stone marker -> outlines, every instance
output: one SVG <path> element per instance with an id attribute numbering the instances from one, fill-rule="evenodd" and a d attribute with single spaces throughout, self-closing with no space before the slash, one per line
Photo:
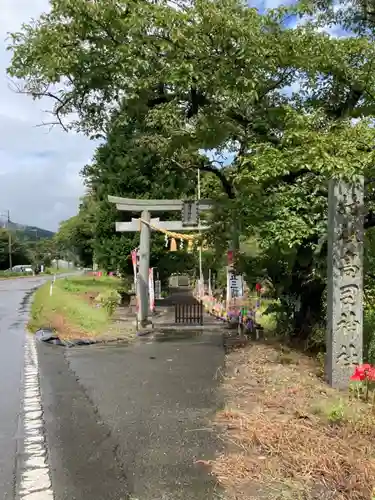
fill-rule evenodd
<path id="1" fill-rule="evenodd" d="M 355 366 L 362 363 L 363 349 L 363 259 L 364 213 L 363 205 L 364 197 L 364 190 L 363 177 L 355 185 L 341 181 L 330 180 L 328 204 L 328 258 L 327 275 L 328 279 L 327 298 L 327 334 L 326 377 L 329 384 L 335 388 L 347 388 Z"/>
<path id="2" fill-rule="evenodd" d="M 159 280 L 155 280 L 155 299 L 161 299 L 161 281 Z"/>

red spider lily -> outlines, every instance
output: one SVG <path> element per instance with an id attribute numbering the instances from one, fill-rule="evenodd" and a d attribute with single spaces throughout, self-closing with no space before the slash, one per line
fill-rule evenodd
<path id="1" fill-rule="evenodd" d="M 370 388 L 370 384 L 375 383 L 375 367 L 370 365 L 366 363 L 367 364 L 360 365 L 356 367 L 353 374 L 350 378 L 351 381 L 358 382 L 364 382 L 365 389 L 365 393 L 364 395 L 365 401 L 368 401 L 369 392 Z M 373 399 L 372 404 L 375 405 L 375 391 L 373 391 Z M 359 398 L 359 392 L 358 395 Z"/>
<path id="2" fill-rule="evenodd" d="M 371 382 L 375 382 L 375 367 L 371 367 L 366 373 L 367 379 Z"/>
<path id="3" fill-rule="evenodd" d="M 362 381 L 366 380 L 371 381 L 375 381 L 375 367 L 372 366 L 368 363 L 357 366 L 353 374 L 350 378 L 351 381 Z"/>
<path id="4" fill-rule="evenodd" d="M 360 382 L 360 381 L 364 381 L 366 377 L 365 373 L 361 371 L 357 368 L 356 368 L 353 374 L 350 378 L 351 381 Z"/>

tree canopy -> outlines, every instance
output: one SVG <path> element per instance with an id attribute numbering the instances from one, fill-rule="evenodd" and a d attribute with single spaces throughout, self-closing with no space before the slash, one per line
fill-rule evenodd
<path id="1" fill-rule="evenodd" d="M 93 263 L 93 244 L 96 204 L 92 196 L 85 196 L 82 200 L 80 205 L 78 214 L 65 221 L 61 222 L 59 229 L 54 238 L 54 242 L 61 253 L 72 256 L 77 263 L 85 267 L 91 267 Z"/>
<path id="2" fill-rule="evenodd" d="M 56 256 L 56 248 L 53 238 L 43 238 L 30 232 L 27 227 L 26 231 L 14 230 L 12 228 L 0 229 L 0 270 L 8 270 L 10 265 L 9 252 L 10 249 L 12 266 L 21 265 L 32 265 L 34 268 L 42 264 L 46 267 L 50 266 L 52 261 Z M 46 234 L 54 234 L 48 232 Z"/>
<path id="3" fill-rule="evenodd" d="M 291 13 L 291 9 L 282 8 L 262 14 L 236 0 L 217 2 L 202 0 L 176 6 L 165 1 L 149 2 L 103 0 L 95 2 L 56 0 L 51 3 L 51 11 L 12 35 L 13 60 L 8 72 L 24 82 L 23 90 L 36 98 L 47 95 L 54 100 L 54 114 L 58 124 L 74 112 L 79 117 L 68 124 L 92 136 L 109 134 L 112 129 L 132 126 L 135 121 L 142 124 L 135 132 L 134 143 L 140 150 L 164 159 L 166 164 L 184 169 L 199 167 L 213 170 L 221 179 L 225 193 L 234 198 L 235 191 L 243 193 L 236 201 L 250 198 L 258 218 L 246 220 L 243 226 L 252 228 L 262 220 L 263 242 L 268 234 L 283 244 L 292 245 L 315 231 L 324 209 L 316 198 L 327 198 L 324 192 L 326 179 L 333 176 L 351 176 L 364 172 L 371 176 L 374 152 L 368 145 L 372 143 L 374 131 L 363 118 L 354 124 L 352 118 L 370 114 L 373 106 L 374 76 L 371 70 L 375 53 L 371 33 L 349 38 L 335 38 L 317 30 L 313 22 L 294 28 L 285 27 L 285 20 Z M 235 174 L 228 183 L 219 170 L 198 152 L 212 148 L 233 153 L 235 157 Z M 316 12 L 317 23 L 333 23 L 328 3 L 323 18 Z M 312 219 L 300 208 L 308 199 L 313 203 Z M 282 230 L 273 230 L 285 216 L 291 220 Z M 293 11 L 302 14 L 311 9 L 300 3 Z M 273 200 L 264 207 L 264 190 Z M 238 210 L 248 213 L 249 203 L 241 204 Z"/>

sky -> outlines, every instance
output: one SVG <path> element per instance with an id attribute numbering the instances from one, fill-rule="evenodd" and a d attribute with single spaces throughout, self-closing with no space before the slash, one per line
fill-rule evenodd
<path id="1" fill-rule="evenodd" d="M 6 69 L 9 64 L 11 55 L 6 49 L 8 32 L 17 31 L 22 23 L 38 17 L 42 12 L 48 9 L 48 0 L 0 0 L 0 176 L 0 215 L 9 209 L 12 221 L 22 224 L 32 225 L 54 231 L 58 229 L 59 222 L 76 214 L 80 196 L 84 193 L 84 187 L 79 172 L 91 159 L 96 145 L 87 138 L 72 132 L 67 133 L 57 127 L 50 131 L 48 127 L 38 127 L 42 122 L 46 122 L 50 118 L 43 111 L 51 108 L 49 101 L 33 101 L 30 97 L 14 93 L 9 87 L 9 78 L 6 74 Z"/>

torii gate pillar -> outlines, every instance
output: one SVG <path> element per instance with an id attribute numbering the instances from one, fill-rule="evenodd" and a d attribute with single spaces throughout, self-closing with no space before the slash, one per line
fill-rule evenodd
<path id="1" fill-rule="evenodd" d="M 148 288 L 150 259 L 150 249 L 151 229 L 149 225 L 141 221 L 139 256 L 139 269 L 137 285 L 138 289 L 137 293 L 139 298 L 138 311 L 138 320 L 141 325 L 147 321 L 149 306 L 149 292 Z M 141 219 L 147 222 L 150 222 L 150 212 L 145 210 L 141 212 Z"/>

